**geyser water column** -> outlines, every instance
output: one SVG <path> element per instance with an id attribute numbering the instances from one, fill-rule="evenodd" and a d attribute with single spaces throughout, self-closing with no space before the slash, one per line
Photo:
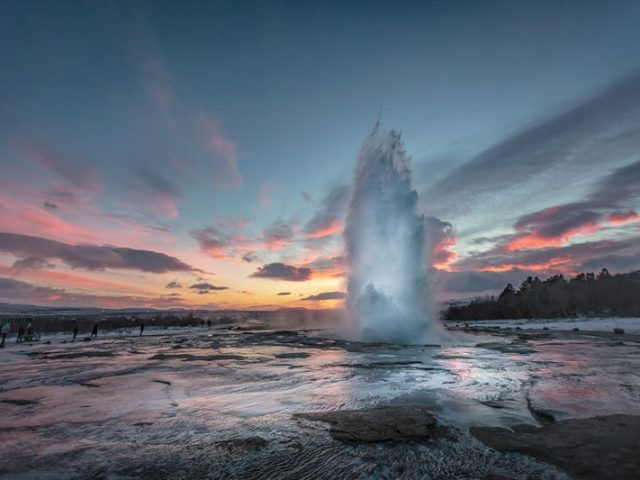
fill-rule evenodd
<path id="1" fill-rule="evenodd" d="M 399 343 L 421 343 L 425 341 L 430 324 L 427 313 L 427 278 L 426 267 L 424 218 L 417 213 L 418 194 L 412 187 L 409 160 L 403 148 L 398 132 L 381 133 L 377 124 L 362 146 L 356 168 L 345 233 L 347 257 L 349 268 L 347 305 L 351 316 L 361 340 Z"/>

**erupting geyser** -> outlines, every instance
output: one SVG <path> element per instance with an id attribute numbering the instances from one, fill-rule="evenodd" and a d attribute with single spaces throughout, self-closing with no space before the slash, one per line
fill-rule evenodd
<path id="1" fill-rule="evenodd" d="M 420 343 L 425 341 L 430 324 L 427 312 L 427 283 L 424 218 L 417 213 L 417 192 L 412 188 L 409 159 L 403 149 L 399 132 L 380 133 L 377 125 L 362 146 L 357 165 L 345 234 L 349 268 L 348 289 L 348 308 L 361 340 L 402 343 Z"/>

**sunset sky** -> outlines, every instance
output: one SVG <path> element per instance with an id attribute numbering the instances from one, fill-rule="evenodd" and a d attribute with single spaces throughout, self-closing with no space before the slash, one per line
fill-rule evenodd
<path id="1" fill-rule="evenodd" d="M 640 1 L 330 2 L 148 1 L 1 1 L 0 9 L 0 302 L 78 306 L 247 308 L 340 306 L 345 288 L 342 233 L 358 149 L 380 114 L 383 128 L 400 130 L 407 151 L 412 157 L 414 181 L 426 223 L 433 268 L 432 286 L 438 300 L 498 293 L 507 282 L 520 283 L 526 276 L 608 269 L 615 273 L 640 267 Z"/>

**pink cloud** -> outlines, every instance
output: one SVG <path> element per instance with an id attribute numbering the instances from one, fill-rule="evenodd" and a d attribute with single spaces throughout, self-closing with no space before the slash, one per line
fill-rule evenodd
<path id="1" fill-rule="evenodd" d="M 89 290 L 96 289 L 125 292 L 130 292 L 138 287 L 129 284 L 116 282 L 69 272 L 36 269 L 28 270 L 20 270 L 17 276 L 15 269 L 8 265 L 4 265 L 0 264 L 0 275 L 11 276 L 16 276 L 24 280 L 30 280 L 54 286 Z"/>
<path id="2" fill-rule="evenodd" d="M 578 235 L 586 235 L 594 233 L 600 229 L 601 214 L 588 208 L 584 203 L 570 203 L 544 209 L 521 217 L 514 226 L 516 233 L 506 241 L 504 247 L 507 251 L 514 252 L 521 250 L 530 250 L 561 246 L 565 244 Z"/>
<path id="3" fill-rule="evenodd" d="M 513 251 L 539 249 L 549 247 L 557 247 L 565 244 L 574 237 L 578 235 L 586 235 L 594 233 L 601 227 L 596 221 L 587 221 L 584 224 L 556 235 L 533 233 L 526 233 L 514 236 L 506 246 L 507 251 Z"/>
<path id="4" fill-rule="evenodd" d="M 627 212 L 615 212 L 610 214 L 607 218 L 608 223 L 615 225 L 620 225 L 628 223 L 636 222 L 640 221 L 640 216 L 637 212 L 633 211 Z"/>
<path id="5" fill-rule="evenodd" d="M 324 224 L 320 225 L 316 225 L 311 229 L 307 230 L 309 231 L 304 232 L 304 236 L 307 238 L 315 239 L 328 237 L 343 232 L 343 223 L 340 219 L 334 218 L 328 220 Z"/>

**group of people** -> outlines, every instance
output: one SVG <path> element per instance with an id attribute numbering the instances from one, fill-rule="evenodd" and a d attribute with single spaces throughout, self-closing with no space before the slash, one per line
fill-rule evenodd
<path id="1" fill-rule="evenodd" d="M 16 342 L 19 343 L 27 341 L 32 341 L 38 338 L 34 328 L 30 321 L 26 326 L 21 323 L 18 328 L 17 337 Z M 10 322 L 6 321 L 0 328 L 1 338 L 0 348 L 5 346 L 6 339 L 10 331 L 11 326 Z"/>
<path id="2" fill-rule="evenodd" d="M 17 334 L 16 343 L 28 342 L 40 339 L 35 330 L 33 325 L 30 321 L 26 326 L 22 323 L 19 325 Z M 11 323 L 7 320 L 0 328 L 1 339 L 0 348 L 6 347 L 5 346 L 6 339 L 11 329 Z M 75 341 L 79 333 L 79 325 L 77 321 L 74 321 L 72 329 L 73 337 L 72 341 Z M 91 332 L 90 338 L 98 338 L 98 324 L 95 323 Z M 142 336 L 144 331 L 145 326 L 143 322 L 141 322 L 139 335 Z"/>

